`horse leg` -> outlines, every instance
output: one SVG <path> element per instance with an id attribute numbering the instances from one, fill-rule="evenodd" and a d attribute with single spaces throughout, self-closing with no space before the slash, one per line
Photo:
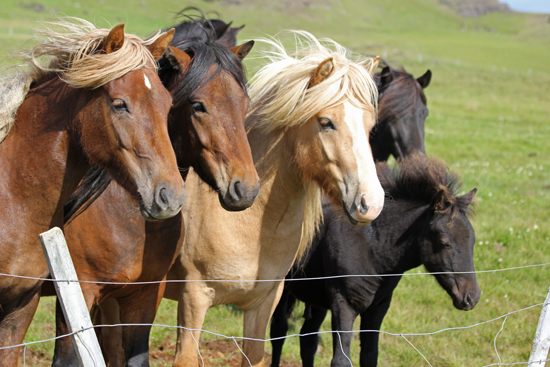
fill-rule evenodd
<path id="1" fill-rule="evenodd" d="M 319 334 L 313 334 L 311 335 L 300 336 L 300 351 L 303 367 L 313 367 L 319 341 Z M 301 329 L 300 334 L 304 334 L 317 333 L 319 330 L 327 314 L 328 310 L 312 306 L 309 306 L 311 313 L 310 318 L 305 321 Z"/>
<path id="2" fill-rule="evenodd" d="M 331 309 L 332 314 L 333 346 L 333 358 L 331 364 L 332 367 L 341 366 L 351 366 L 350 359 L 350 350 L 352 335 L 350 332 L 340 333 L 337 331 L 352 331 L 354 321 L 357 316 L 357 312 L 353 309 L 340 293 L 337 293 L 333 296 Z"/>
<path id="3" fill-rule="evenodd" d="M 391 295 L 382 300 L 374 306 L 369 307 L 368 309 L 361 314 L 361 330 L 374 330 L 379 331 L 383 320 L 389 308 L 391 301 Z M 379 332 L 360 333 L 360 344 L 361 348 L 360 355 L 360 367 L 376 367 L 377 363 L 379 338 Z"/>
<path id="4" fill-rule="evenodd" d="M 124 351 L 122 345 L 122 329 L 121 325 L 116 327 L 104 327 L 99 329 L 99 336 L 101 348 L 107 365 L 109 367 L 120 367 L 124 366 Z M 109 325 L 120 324 L 120 308 L 116 299 L 112 298 L 107 298 L 101 302 L 98 306 L 99 311 L 97 320 L 94 320 L 94 325 L 100 324 L 105 325 Z"/>
<path id="5" fill-rule="evenodd" d="M 241 364 L 242 367 L 265 367 L 264 350 L 265 338 L 269 322 L 284 288 L 284 282 L 280 282 L 275 289 L 270 292 L 259 306 L 253 309 L 244 311 L 244 326 L 243 335 L 245 339 L 243 339 L 243 356 Z M 260 339 L 259 341 L 253 340 L 247 340 L 247 338 L 256 339 Z"/>
<path id="6" fill-rule="evenodd" d="M 117 299 L 119 300 L 121 322 L 124 324 L 145 324 L 145 326 L 124 326 L 122 332 L 122 346 L 124 350 L 125 365 L 129 367 L 149 367 L 149 338 L 151 327 L 155 317 L 158 305 L 164 292 L 165 283 L 160 283 L 143 286 L 127 297 Z"/>
<path id="7" fill-rule="evenodd" d="M 271 340 L 272 348 L 272 358 L 271 367 L 279 367 L 283 346 L 286 339 L 281 337 L 287 336 L 288 328 L 287 312 L 289 297 L 291 296 L 288 290 L 284 289 L 281 297 L 272 317 L 270 331 L 270 339 L 279 338 L 281 339 Z"/>
<path id="8" fill-rule="evenodd" d="M 34 288 L 18 299 L 7 304 L 0 305 L 0 347 L 7 347 L 23 343 L 25 335 L 36 311 L 40 299 L 39 286 Z M 0 349 L 0 367 L 17 366 L 20 352 L 20 347 Z"/>
<path id="9" fill-rule="evenodd" d="M 211 306 L 212 298 L 212 293 L 207 290 L 203 289 L 204 284 L 192 283 L 183 284 L 179 297 L 178 308 L 178 323 L 176 353 L 174 367 L 197 367 L 199 365 L 199 348 L 201 329 L 203 325 L 206 313 Z"/>

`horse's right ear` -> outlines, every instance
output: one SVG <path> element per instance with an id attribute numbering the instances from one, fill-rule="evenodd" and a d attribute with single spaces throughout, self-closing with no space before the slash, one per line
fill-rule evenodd
<path id="1" fill-rule="evenodd" d="M 245 26 L 246 25 L 242 25 L 241 27 L 236 28 L 232 28 L 233 31 L 235 35 L 238 35 L 242 30 Z"/>
<path id="2" fill-rule="evenodd" d="M 378 68 L 380 60 L 380 56 L 376 56 L 369 64 L 365 66 L 365 67 L 367 71 L 371 76 L 372 77 L 375 73 L 377 68 Z"/>
<path id="3" fill-rule="evenodd" d="M 173 38 L 176 30 L 172 27 L 169 31 L 165 32 L 158 37 L 148 48 L 155 60 L 159 59 L 164 55 L 167 50 L 169 45 Z"/>
<path id="4" fill-rule="evenodd" d="M 417 81 L 424 90 L 429 84 L 431 80 L 432 74 L 430 70 L 426 70 L 428 71 L 423 75 L 415 80 L 417 80 Z"/>
<path id="5" fill-rule="evenodd" d="M 110 53 L 114 52 L 118 50 L 123 46 L 124 42 L 124 24 L 119 24 L 111 29 L 109 33 L 104 39 L 98 49 L 98 51 L 103 51 L 106 53 Z"/>
<path id="6" fill-rule="evenodd" d="M 385 66 L 387 67 L 384 67 L 380 75 L 380 80 L 381 86 L 385 86 L 389 84 L 394 80 L 394 76 L 393 71 L 390 66 Z"/>
<path id="7" fill-rule="evenodd" d="M 229 24 L 224 24 L 216 28 L 215 27 L 216 38 L 218 39 L 222 37 L 223 35 L 229 31 L 231 26 L 232 22 L 227 23 Z"/>
<path id="8" fill-rule="evenodd" d="M 333 58 L 329 57 L 323 61 L 319 64 L 310 80 L 308 88 L 310 88 L 320 83 L 328 78 L 334 69 Z"/>
<path id="9" fill-rule="evenodd" d="M 183 71 L 187 68 L 191 61 L 191 57 L 187 53 L 175 47 L 169 46 L 166 51 L 164 55 L 174 69 L 179 71 Z"/>
<path id="10" fill-rule="evenodd" d="M 254 44 L 254 43 L 253 39 L 241 45 L 233 47 L 230 50 L 242 61 L 248 54 L 252 48 Z"/>
<path id="11" fill-rule="evenodd" d="M 440 212 L 444 211 L 452 205 L 451 200 L 450 202 L 449 197 L 447 189 L 443 188 L 442 188 L 433 196 L 431 205 L 435 212 Z"/>

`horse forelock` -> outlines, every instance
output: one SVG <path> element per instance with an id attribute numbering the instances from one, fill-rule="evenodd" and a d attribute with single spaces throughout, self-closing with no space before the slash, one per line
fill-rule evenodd
<path id="1" fill-rule="evenodd" d="M 103 41 L 111 29 L 98 29 L 92 23 L 78 18 L 68 17 L 55 22 L 43 22 L 48 28 L 37 30 L 35 36 L 41 42 L 29 50 L 24 51 L 18 54 L 34 67 L 34 81 L 46 73 L 56 73 L 70 86 L 76 88 L 88 88 L 92 89 L 100 87 L 111 81 L 119 78 L 131 71 L 137 70 L 149 66 L 156 69 L 156 61 L 147 48 L 159 37 L 160 33 L 156 34 L 149 39 L 145 41 L 132 34 L 124 34 L 124 41 L 120 49 L 110 53 L 98 52 Z M 48 65 L 42 63 L 39 59 L 43 57 L 50 58 Z"/>
<path id="2" fill-rule="evenodd" d="M 377 163 L 377 171 L 380 182 L 385 191 L 387 196 L 396 199 L 400 199 L 416 201 L 425 204 L 430 204 L 438 193 L 444 189 L 444 199 L 451 204 L 450 209 L 454 218 L 459 212 L 469 216 L 474 215 L 473 206 L 471 202 L 457 195 L 462 185 L 458 176 L 454 172 L 450 171 L 447 165 L 440 159 L 436 157 L 427 157 L 420 153 L 417 153 L 399 160 L 399 164 L 392 168 L 385 162 L 381 162 Z"/>
<path id="3" fill-rule="evenodd" d="M 306 31 L 290 31 L 295 38 L 296 50 L 290 54 L 276 38 L 258 40 L 271 46 L 272 50 L 263 53 L 266 63 L 252 79 L 250 87 L 251 109 L 256 116 L 256 126 L 271 130 L 303 124 L 316 113 L 324 109 L 336 106 L 348 101 L 357 107 L 372 111 L 376 116 L 378 93 L 375 83 L 365 67 L 372 59 L 351 60 L 351 52 L 332 40 L 326 39 L 318 40 Z M 333 58 L 334 69 L 329 77 L 313 87 L 308 88 L 311 79 L 317 67 L 328 58 Z"/>
<path id="4" fill-rule="evenodd" d="M 379 91 L 379 105 L 380 109 L 379 120 L 382 122 L 392 119 L 400 118 L 402 116 L 420 101 L 426 106 L 427 101 L 424 92 L 414 77 L 404 70 L 393 70 L 394 80 L 390 83 L 382 87 Z"/>
<path id="5" fill-rule="evenodd" d="M 175 106 L 179 105 L 188 100 L 192 93 L 210 80 L 219 73 L 224 72 L 229 73 L 238 84 L 242 90 L 246 91 L 247 81 L 243 65 L 239 59 L 226 47 L 216 43 L 214 39 L 191 38 L 189 39 L 184 39 L 172 45 L 185 52 L 191 56 L 191 63 L 188 69 L 174 86 L 170 86 L 174 101 Z M 214 72 L 208 79 L 204 80 L 213 64 L 218 66 Z M 159 62 L 162 65 L 166 63 L 163 57 Z M 161 76 L 161 79 L 166 79 Z"/>

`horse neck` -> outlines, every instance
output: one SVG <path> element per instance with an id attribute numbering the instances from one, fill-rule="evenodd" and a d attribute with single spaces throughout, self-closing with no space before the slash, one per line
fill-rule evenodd
<path id="1" fill-rule="evenodd" d="M 33 220 L 49 227 L 52 221 L 61 223 L 62 207 L 85 173 L 89 166 L 82 150 L 76 142 L 74 126 L 71 125 L 76 116 L 67 106 L 75 106 L 79 91 L 69 87 L 56 77 L 43 83 L 30 92 L 18 111 L 14 127 L 0 147 L 0 161 L 3 167 L 0 178 L 15 201 L 20 200 L 15 204 L 25 208 L 25 202 L 33 202 L 33 208 L 41 208 L 40 213 L 41 217 Z"/>
<path id="2" fill-rule="evenodd" d="M 379 274 L 402 273 L 421 265 L 422 261 L 420 255 L 421 251 L 420 246 L 421 237 L 424 232 L 423 228 L 426 222 L 428 205 L 419 205 L 419 204 L 401 200 L 393 201 L 386 200 L 383 210 L 378 218 L 371 223 L 369 231 L 373 231 L 370 236 L 373 240 L 369 241 L 370 257 L 378 259 L 374 265 L 377 269 Z"/>

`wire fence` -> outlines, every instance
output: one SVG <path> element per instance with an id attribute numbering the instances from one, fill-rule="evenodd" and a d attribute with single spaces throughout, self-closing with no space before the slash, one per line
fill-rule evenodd
<path id="1" fill-rule="evenodd" d="M 146 326 L 173 329 L 181 329 L 189 331 L 199 331 L 216 337 L 234 341 L 244 359 L 252 366 L 250 362 L 239 345 L 238 341 L 248 340 L 253 341 L 269 342 L 280 339 L 286 339 L 313 335 L 336 334 L 339 338 L 341 334 L 350 333 L 356 334 L 363 333 L 376 333 L 403 338 L 425 361 L 427 365 L 432 366 L 428 358 L 411 341 L 408 337 L 421 336 L 431 336 L 451 331 L 472 329 L 484 325 L 502 320 L 502 324 L 493 341 L 494 350 L 499 362 L 482 366 L 482 367 L 499 366 L 528 365 L 545 362 L 549 360 L 531 362 L 523 361 L 503 364 L 497 348 L 497 339 L 503 330 L 509 316 L 528 311 L 538 307 L 547 307 L 549 303 L 538 303 L 530 306 L 508 312 L 500 316 L 484 321 L 465 326 L 450 327 L 428 332 L 417 333 L 419 332 L 398 333 L 379 330 L 326 331 L 304 334 L 296 333 L 277 338 L 257 339 L 226 335 L 202 329 L 192 329 L 181 326 L 158 324 L 125 324 L 97 325 L 71 333 L 43 340 L 28 342 L 12 346 L 0 347 L 0 350 L 23 347 L 23 363 L 26 367 L 26 353 L 29 346 L 50 342 L 76 334 L 94 328 L 107 328 L 131 326 Z M 470 272 L 439 272 L 435 273 L 423 272 L 412 272 L 401 274 L 361 275 L 344 275 L 315 278 L 306 278 L 294 279 L 285 281 L 303 281 L 322 280 L 340 278 L 405 276 L 422 276 L 440 274 L 465 274 L 470 273 L 481 274 L 494 273 L 549 266 L 550 262 L 499 269 L 474 271 Z M 101 282 L 86 280 L 72 280 L 39 278 L 0 273 L 0 276 L 56 282 L 70 282 L 125 285 L 134 284 L 154 284 L 163 283 L 203 282 L 207 280 L 170 280 L 147 282 Z M 250 282 L 279 282 L 284 279 L 269 279 L 231 280 L 220 279 L 206 281 L 211 282 L 231 282 L 235 283 Z M 198 353 L 204 367 L 204 361 L 200 352 L 199 342 L 195 340 Z M 351 366 L 353 366 L 350 356 L 346 356 Z"/>

